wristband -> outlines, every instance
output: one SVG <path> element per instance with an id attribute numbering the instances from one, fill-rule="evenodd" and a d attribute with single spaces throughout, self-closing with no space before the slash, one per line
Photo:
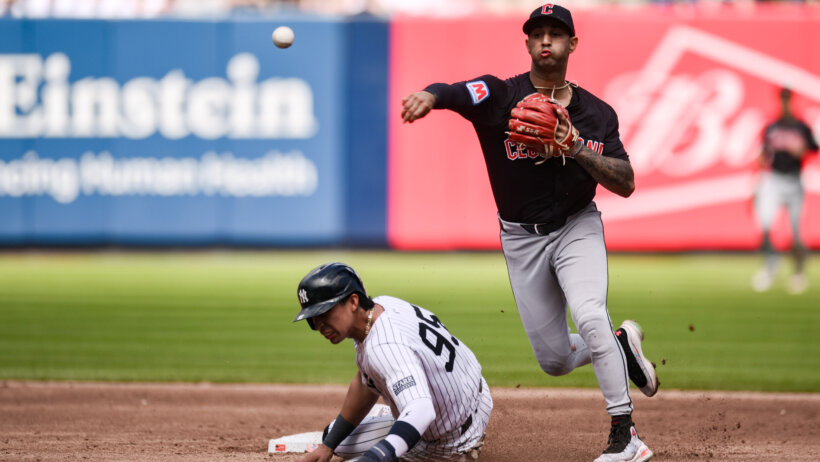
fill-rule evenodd
<path id="1" fill-rule="evenodd" d="M 398 460 L 393 446 L 387 440 L 383 440 L 363 454 L 361 458 L 362 461 L 373 462 L 397 462 Z"/>
<path id="2" fill-rule="evenodd" d="M 340 443 L 352 433 L 356 426 L 343 418 L 341 414 L 339 414 L 333 424 L 329 428 L 323 438 L 322 444 L 334 450 Z"/>
<path id="3" fill-rule="evenodd" d="M 571 158 L 573 158 L 583 149 L 584 145 L 585 144 L 581 141 L 579 140 L 574 144 L 578 145 L 577 149 L 576 150 L 575 145 L 572 146 L 571 151 L 574 151 L 570 154 L 565 155 Z"/>

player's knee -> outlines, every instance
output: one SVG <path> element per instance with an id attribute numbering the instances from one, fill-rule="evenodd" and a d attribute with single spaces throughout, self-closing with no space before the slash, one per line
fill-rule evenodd
<path id="1" fill-rule="evenodd" d="M 593 356 L 607 352 L 611 346 L 610 344 L 614 341 L 613 334 L 610 328 L 610 323 L 607 315 L 605 309 L 590 311 L 590 312 L 575 319 L 580 335 L 590 350 L 590 352 Z M 597 315 L 596 311 L 602 313 Z"/>
<path id="2" fill-rule="evenodd" d="M 561 362 L 552 360 L 539 360 L 539 364 L 542 370 L 549 375 L 554 376 L 560 376 L 565 375 L 572 371 L 572 369 L 565 362 Z"/>

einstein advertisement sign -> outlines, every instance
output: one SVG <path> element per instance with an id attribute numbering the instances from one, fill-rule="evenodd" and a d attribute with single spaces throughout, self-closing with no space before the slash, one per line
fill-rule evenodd
<path id="1" fill-rule="evenodd" d="M 271 23 L 7 21 L 0 30 L 0 216 L 0 241 L 5 244 L 56 243 L 287 243 L 334 242 L 341 231 L 339 183 L 336 179 L 340 155 L 338 104 L 327 96 L 340 94 L 340 81 L 321 77 L 338 73 L 336 60 L 307 59 L 305 54 L 280 52 L 270 44 Z M 326 48 L 340 32 L 333 24 L 303 23 L 305 47 Z"/>

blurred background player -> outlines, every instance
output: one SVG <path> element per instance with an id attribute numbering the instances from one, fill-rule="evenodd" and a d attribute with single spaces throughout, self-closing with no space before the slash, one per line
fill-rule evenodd
<path id="1" fill-rule="evenodd" d="M 634 191 L 634 174 L 619 134 L 615 110 L 583 88 L 566 80 L 568 60 L 578 43 L 570 10 L 555 4 L 546 4 L 533 11 L 523 27 L 531 60 L 531 71 L 505 80 L 489 75 L 453 84 L 436 83 L 403 99 L 402 121 L 412 122 L 427 115 L 431 109 L 451 109 L 473 123 L 483 152 L 500 221 L 502 248 L 519 313 L 541 369 L 553 376 L 563 375 L 591 362 L 611 416 L 611 427 L 606 449 L 596 462 L 646 461 L 654 454 L 639 438 L 632 420 L 633 405 L 629 393 L 629 377 L 648 397 L 657 393 L 658 381 L 653 366 L 641 353 L 642 330 L 635 321 L 626 321 L 614 334 L 606 303 L 608 280 L 607 255 L 600 213 L 592 200 L 598 184 L 626 198 Z M 538 91 L 565 107 L 581 138 L 559 156 L 542 161 L 542 154 L 512 143 L 508 134 L 511 111 L 519 101 Z M 561 123 L 554 138 L 563 139 L 573 128 Z M 568 325 L 567 304 L 579 334 L 571 334 Z"/>
<path id="2" fill-rule="evenodd" d="M 370 299 L 358 274 L 350 267 L 341 263 L 330 263 L 315 268 L 301 280 L 297 292 L 302 309 L 294 321 L 304 320 L 335 345 L 347 338 L 353 339 L 358 370 L 350 385 L 339 415 L 326 431 L 322 446 L 302 458 L 300 462 L 329 461 L 338 447 L 345 447 L 344 455 L 354 455 L 359 451 L 358 461 L 430 460 L 464 460 L 478 458 L 493 403 L 488 386 L 481 373 L 481 367 L 471 350 L 462 342 L 452 335 L 433 313 L 395 297 L 383 296 Z M 371 432 L 363 436 L 357 428 L 376 403 L 380 396 L 388 403 L 395 421 L 381 432 Z"/>
<path id="3" fill-rule="evenodd" d="M 761 248 L 765 256 L 764 266 L 753 276 L 752 284 L 754 289 L 761 292 L 769 289 L 773 283 L 779 261 L 779 257 L 770 240 L 770 230 L 776 215 L 781 207 L 787 207 L 793 238 L 792 252 L 794 259 L 795 271 L 789 283 L 788 289 L 790 293 L 797 294 L 804 292 L 808 286 L 808 280 L 805 274 L 805 262 L 807 251 L 802 241 L 799 228 L 804 199 L 804 191 L 801 179 L 801 171 L 807 154 L 818 149 L 810 128 L 801 120 L 796 117 L 791 107 L 792 91 L 786 87 L 780 90 L 781 116 L 765 128 L 763 139 L 763 145 L 759 160 L 759 164 L 762 169 L 755 196 L 755 209 L 762 229 L 763 237 Z"/>

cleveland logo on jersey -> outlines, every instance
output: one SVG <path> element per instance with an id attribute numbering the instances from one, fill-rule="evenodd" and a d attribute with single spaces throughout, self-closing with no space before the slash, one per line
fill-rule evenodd
<path id="1" fill-rule="evenodd" d="M 528 149 L 513 142 L 506 138 L 505 143 L 506 152 L 508 160 L 529 159 L 540 158 L 540 153 Z M 578 139 L 585 144 L 587 148 L 601 155 L 604 147 L 604 143 L 590 140 L 588 142 L 581 137 Z"/>

